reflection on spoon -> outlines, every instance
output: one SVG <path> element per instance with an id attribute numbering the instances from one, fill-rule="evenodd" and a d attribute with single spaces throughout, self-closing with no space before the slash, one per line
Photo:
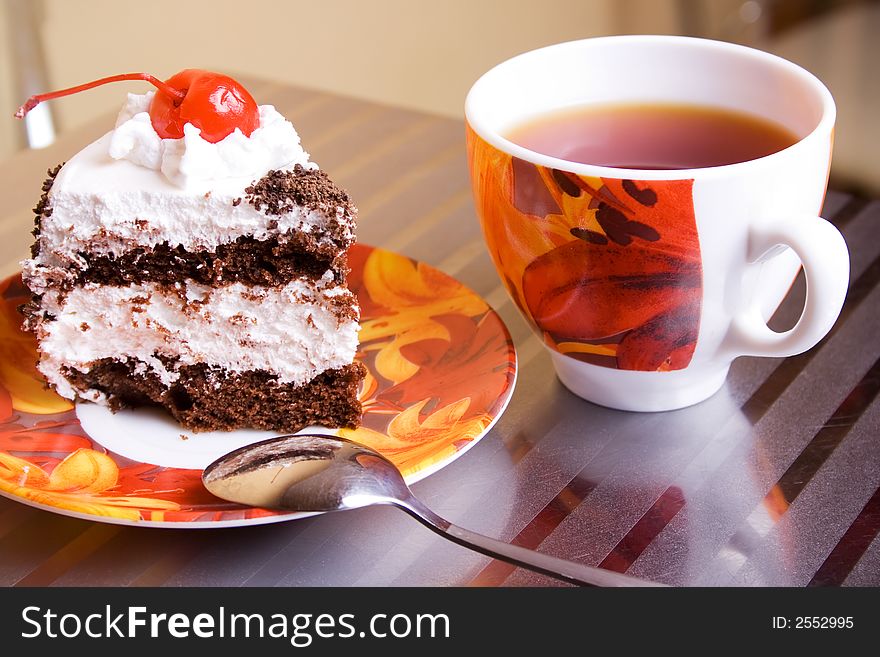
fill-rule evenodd
<path id="1" fill-rule="evenodd" d="M 294 435 L 275 438 L 238 449 L 220 458 L 205 469 L 202 478 L 207 489 L 217 497 L 246 505 L 302 512 L 325 512 L 352 509 L 379 504 L 397 506 L 443 537 L 484 554 L 573 584 L 603 586 L 661 586 L 655 583 L 553 557 L 481 535 L 455 525 L 437 515 L 415 498 L 395 466 L 372 449 L 338 437 L 321 435 Z"/>

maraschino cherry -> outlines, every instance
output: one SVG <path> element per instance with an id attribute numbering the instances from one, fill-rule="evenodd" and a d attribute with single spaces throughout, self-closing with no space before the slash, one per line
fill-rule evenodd
<path id="1" fill-rule="evenodd" d="M 22 118 L 37 105 L 43 101 L 70 95 L 112 82 L 131 80 L 145 80 L 158 88 L 149 110 L 151 124 L 161 138 L 178 139 L 184 136 L 183 127 L 187 122 L 201 130 L 201 137 L 211 143 L 219 142 L 238 128 L 245 136 L 249 136 L 259 125 L 259 112 L 257 104 L 247 90 L 235 80 L 227 76 L 199 69 L 186 69 L 163 81 L 144 73 L 133 73 L 111 76 L 63 90 L 32 96 L 15 113 L 16 118 Z"/>

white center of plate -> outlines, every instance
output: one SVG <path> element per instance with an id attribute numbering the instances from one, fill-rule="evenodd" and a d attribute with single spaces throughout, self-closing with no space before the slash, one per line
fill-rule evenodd
<path id="1" fill-rule="evenodd" d="M 196 433 L 185 429 L 159 408 L 126 409 L 113 413 L 105 406 L 86 402 L 76 403 L 76 413 L 86 434 L 106 449 L 134 461 L 166 467 L 201 470 L 218 458 L 229 452 L 242 446 L 277 436 L 277 432 L 253 430 L 219 431 Z M 310 427 L 302 432 L 328 434 L 333 432 L 321 427 Z"/>

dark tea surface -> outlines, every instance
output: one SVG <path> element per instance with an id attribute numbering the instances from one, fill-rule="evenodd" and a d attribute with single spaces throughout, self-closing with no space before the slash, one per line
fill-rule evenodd
<path id="1" fill-rule="evenodd" d="M 796 136 L 780 125 L 753 115 L 721 108 L 691 105 L 661 104 L 621 104 L 617 105 L 589 105 L 546 114 L 523 123 L 506 134 L 507 139 L 532 151 L 574 162 L 621 168 L 646 169 L 684 169 L 720 166 L 756 159 L 785 149 L 798 141 Z"/>

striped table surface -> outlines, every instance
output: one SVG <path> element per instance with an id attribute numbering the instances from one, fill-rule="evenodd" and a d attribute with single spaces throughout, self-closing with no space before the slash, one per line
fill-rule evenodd
<path id="1" fill-rule="evenodd" d="M 359 239 L 428 262 L 472 287 L 497 309 L 513 335 L 519 355 L 519 378 L 512 402 L 496 426 L 468 454 L 415 486 L 416 494 L 441 515 L 462 526 L 561 557 L 675 585 L 880 585 L 880 313 L 880 205 L 831 192 L 823 214 L 841 227 L 852 252 L 851 288 L 838 325 L 818 348 L 789 359 L 737 359 L 723 391 L 696 407 L 663 414 L 631 414 L 593 406 L 569 394 L 554 377 L 550 360 L 506 296 L 484 248 L 470 195 L 462 122 L 259 80 L 248 85 L 260 102 L 274 104 L 295 123 L 312 157 L 352 194 L 360 209 Z M 0 498 L 0 585 L 210 585 L 557 585 L 555 581 L 489 559 L 442 540 L 393 508 L 374 508 L 274 525 L 205 531 L 131 528 L 67 518 Z M 48 149 L 23 153 L 0 163 L 3 197 L 0 219 L 0 275 L 13 274 L 30 244 L 31 213 L 45 171 L 109 129 L 113 118 L 105 116 L 63 137 Z M 773 321 L 792 324 L 803 302 L 802 280 Z"/>

